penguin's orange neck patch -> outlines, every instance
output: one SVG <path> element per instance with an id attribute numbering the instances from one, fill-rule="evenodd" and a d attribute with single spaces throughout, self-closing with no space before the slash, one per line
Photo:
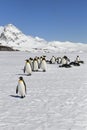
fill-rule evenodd
<path id="1" fill-rule="evenodd" d="M 19 80 L 19 82 L 24 82 L 21 80 Z"/>

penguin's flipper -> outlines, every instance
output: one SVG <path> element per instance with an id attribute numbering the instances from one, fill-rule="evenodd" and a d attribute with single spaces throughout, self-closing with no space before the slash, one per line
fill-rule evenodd
<path id="1" fill-rule="evenodd" d="M 18 92 L 18 86 L 17 84 L 16 91 L 16 95 Z"/>
<path id="2" fill-rule="evenodd" d="M 24 69 L 23 70 L 25 74 L 26 67 L 24 65 Z"/>
<path id="3" fill-rule="evenodd" d="M 27 94 L 26 88 L 26 84 L 24 80 L 23 81 L 25 87 L 25 91 Z"/>

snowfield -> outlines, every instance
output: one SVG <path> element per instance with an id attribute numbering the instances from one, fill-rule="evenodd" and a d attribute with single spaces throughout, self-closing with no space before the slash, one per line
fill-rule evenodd
<path id="1" fill-rule="evenodd" d="M 0 130 L 87 130 L 87 53 L 54 53 L 39 53 L 19 52 L 0 52 Z M 79 67 L 73 66 L 70 68 L 59 68 L 59 64 L 47 64 L 47 72 L 42 72 L 41 70 L 37 72 L 32 72 L 32 76 L 28 76 L 22 72 L 25 64 L 25 59 L 31 57 L 35 57 L 36 55 L 39 56 L 46 55 L 46 59 L 50 59 L 53 55 L 57 57 L 67 55 L 70 59 L 73 62 L 78 54 L 80 57 L 85 63 L 80 65 Z M 27 94 L 25 98 L 21 99 L 16 93 L 16 88 L 18 81 L 19 76 L 23 76 L 24 79 L 27 86 Z"/>

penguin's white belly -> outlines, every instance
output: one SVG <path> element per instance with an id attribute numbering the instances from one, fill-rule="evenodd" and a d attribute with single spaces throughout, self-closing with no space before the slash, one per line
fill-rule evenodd
<path id="1" fill-rule="evenodd" d="M 30 73 L 32 72 L 30 64 L 27 64 L 26 67 L 26 71 L 28 74 L 32 74 Z"/>
<path id="2" fill-rule="evenodd" d="M 52 58 L 52 62 L 54 65 L 55 61 L 55 58 Z"/>
<path id="3" fill-rule="evenodd" d="M 20 95 L 23 96 L 25 96 L 25 87 L 23 83 L 24 82 L 20 82 L 18 86 L 18 90 Z"/>
<path id="4" fill-rule="evenodd" d="M 41 68 L 42 69 L 46 71 L 47 70 L 47 66 L 45 61 L 42 61 Z"/>
<path id="5" fill-rule="evenodd" d="M 64 59 L 62 59 L 62 64 L 67 64 L 66 60 Z"/>
<path id="6" fill-rule="evenodd" d="M 37 71 L 38 69 L 38 64 L 36 60 L 34 63 L 34 71 Z"/>

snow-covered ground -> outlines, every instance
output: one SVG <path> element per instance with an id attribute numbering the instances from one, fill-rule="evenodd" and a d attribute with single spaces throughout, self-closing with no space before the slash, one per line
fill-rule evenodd
<path id="1" fill-rule="evenodd" d="M 61 53 L 60 54 L 56 53 L 49 53 L 45 54 L 49 60 L 52 56 L 52 55 L 57 56 L 62 56 L 67 55 L 72 61 L 75 60 L 75 59 L 78 54 L 85 63 L 78 67 L 73 66 L 70 68 L 59 68 L 59 64 L 47 64 L 47 72 L 41 72 L 43 71 L 36 72 L 32 72 L 32 76 L 26 76 L 23 72 L 23 68 L 25 63 L 25 59 L 31 57 L 40 56 L 44 54 L 38 53 L 18 52 L 0 52 L 0 130 L 87 130 L 87 54 L 85 53 L 79 53 L 81 54 L 73 53 L 69 53 L 65 54 Z M 26 97 L 22 99 L 17 96 L 15 92 L 18 81 L 19 76 L 23 76 L 27 86 L 27 93 Z"/>

